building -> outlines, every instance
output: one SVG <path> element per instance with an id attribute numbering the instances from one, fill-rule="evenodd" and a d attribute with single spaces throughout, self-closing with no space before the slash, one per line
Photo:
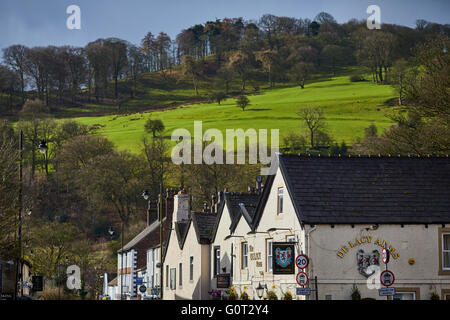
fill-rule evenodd
<path id="1" fill-rule="evenodd" d="M 249 232 L 251 227 L 258 203 L 261 197 L 261 187 L 259 184 L 253 193 L 225 193 L 223 205 L 219 208 L 216 226 L 215 226 L 211 244 L 211 257 L 210 261 L 211 269 L 210 286 L 212 290 L 220 290 L 223 297 L 223 292 L 230 288 L 232 284 L 236 285 L 241 283 L 242 279 L 239 266 L 236 262 L 236 256 L 240 253 L 246 255 L 241 249 L 241 240 L 243 236 L 236 236 Z"/>
<path id="2" fill-rule="evenodd" d="M 149 215 L 153 214 L 156 219 L 152 219 L 149 216 L 147 220 L 150 224 L 145 229 L 118 251 L 118 273 L 117 283 L 118 289 L 112 300 L 120 300 L 121 293 L 124 299 L 136 299 L 155 298 L 158 294 L 160 286 L 160 271 L 158 263 L 160 262 L 160 225 L 157 208 L 152 208 L 155 209 L 148 212 Z M 165 247 L 172 222 L 173 204 L 173 194 L 170 190 L 166 196 L 162 206 L 163 218 L 163 250 Z"/>
<path id="3" fill-rule="evenodd" d="M 442 299 L 450 299 L 450 164 L 448 157 L 332 157 L 279 155 L 279 167 L 276 174 L 269 178 L 250 225 L 242 218 L 229 239 L 236 251 L 236 264 L 239 268 L 234 272 L 233 283 L 241 292 L 246 286 L 250 296 L 255 298 L 255 288 L 260 284 L 275 292 L 280 299 L 289 290 L 296 299 L 315 299 L 316 291 L 308 296 L 296 296 L 298 268 L 291 274 L 274 274 L 273 245 L 278 242 L 294 242 L 295 251 L 290 258 L 302 253 L 309 257 L 309 264 L 304 270 L 310 280 L 305 286 L 316 290 L 315 280 L 317 276 L 317 299 L 351 299 L 354 292 L 358 290 L 360 298 L 383 299 L 429 299 L 433 296 Z M 391 252 L 388 268 L 395 276 L 393 297 L 380 296 L 378 291 L 380 274 L 386 267 L 381 260 L 383 246 Z M 219 225 L 218 235 L 229 227 L 225 225 Z"/>
<path id="4" fill-rule="evenodd" d="M 209 210 L 206 206 L 204 212 L 192 212 L 190 208 L 189 197 L 184 191 L 180 191 L 174 198 L 174 210 L 172 227 L 170 231 L 167 252 L 164 258 L 164 270 L 165 274 L 164 293 L 163 298 L 170 300 L 188 299 L 201 300 L 209 299 L 210 249 L 211 237 L 216 226 L 217 208 L 220 204 L 213 202 Z"/>
<path id="5" fill-rule="evenodd" d="M 15 284 L 16 282 L 16 263 L 13 261 L 4 261 L 0 260 L 0 300 L 9 300 L 14 299 L 15 292 L 16 288 Z M 19 273 L 17 277 L 19 285 L 17 289 L 18 290 L 17 295 L 18 299 L 30 297 L 32 293 L 31 263 L 25 259 L 21 258 L 19 266 Z"/>

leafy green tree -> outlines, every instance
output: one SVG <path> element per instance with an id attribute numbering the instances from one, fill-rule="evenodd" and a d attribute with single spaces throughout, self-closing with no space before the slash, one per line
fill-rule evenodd
<path id="1" fill-rule="evenodd" d="M 50 276 L 58 275 L 58 266 L 66 263 L 66 256 L 68 257 L 72 252 L 74 242 L 81 238 L 82 236 L 76 227 L 71 224 L 54 221 L 35 226 L 32 231 L 31 252 L 27 257 L 32 264 L 34 273 Z"/>
<path id="2" fill-rule="evenodd" d="M 148 119 L 145 124 L 145 131 L 148 133 L 152 133 L 154 139 L 156 136 L 156 134 L 164 131 L 165 127 L 162 121 L 159 119 L 151 120 L 153 119 Z"/>
<path id="3" fill-rule="evenodd" d="M 247 96 L 244 95 L 240 95 L 236 100 L 236 102 L 237 106 L 241 108 L 243 112 L 244 110 L 245 112 L 245 108 L 249 105 L 250 101 Z"/>
<path id="4" fill-rule="evenodd" d="M 225 93 L 221 91 L 218 91 L 211 94 L 210 97 L 212 101 L 216 101 L 220 106 L 221 101 L 225 99 L 226 98 L 226 94 Z"/>

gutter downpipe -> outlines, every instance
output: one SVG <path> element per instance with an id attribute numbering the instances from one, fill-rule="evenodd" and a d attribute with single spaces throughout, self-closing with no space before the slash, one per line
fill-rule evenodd
<path id="1" fill-rule="evenodd" d="M 317 226 L 315 226 L 308 230 L 305 230 L 305 239 L 306 243 L 305 247 L 306 251 L 306 255 L 310 260 L 310 264 L 308 267 L 308 277 L 311 281 L 311 267 L 310 248 L 310 237 L 312 232 L 316 230 Z"/>

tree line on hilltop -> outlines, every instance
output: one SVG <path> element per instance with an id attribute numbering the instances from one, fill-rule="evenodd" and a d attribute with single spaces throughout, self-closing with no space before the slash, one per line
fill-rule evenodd
<path id="1" fill-rule="evenodd" d="M 335 75 L 341 66 L 359 66 L 361 71 L 370 73 L 373 81 L 379 83 L 391 83 L 391 70 L 399 60 L 409 61 L 418 46 L 439 35 L 450 36 L 450 26 L 418 20 L 415 29 L 397 25 L 383 24 L 382 30 L 368 30 L 365 21 L 353 20 L 340 24 L 329 13 L 321 12 L 314 20 L 266 14 L 256 21 L 239 18 L 226 18 L 199 24 L 183 30 L 173 39 L 163 31 L 156 35 L 149 31 L 138 45 L 125 40 L 116 38 L 97 39 L 83 47 L 63 46 L 40 46 L 31 48 L 18 44 L 3 49 L 3 62 L 0 66 L 0 114 L 13 114 L 19 110 L 28 98 L 37 98 L 53 109 L 93 102 L 119 105 L 127 100 L 140 95 L 137 85 L 140 76 L 147 72 L 158 72 L 164 82 L 177 81 L 167 73 L 182 64 L 183 78 L 191 81 L 196 95 L 198 95 L 199 80 L 203 78 L 214 78 L 216 90 L 228 94 L 231 81 L 239 81 L 244 92 L 248 83 L 267 83 L 270 88 L 278 82 L 294 83 L 302 88 L 313 73 L 320 72 Z"/>

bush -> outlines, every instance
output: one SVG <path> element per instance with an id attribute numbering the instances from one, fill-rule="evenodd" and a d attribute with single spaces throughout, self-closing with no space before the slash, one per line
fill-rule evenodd
<path id="1" fill-rule="evenodd" d="M 28 99 L 23 106 L 20 112 L 21 116 L 40 116 L 47 115 L 50 111 L 50 110 L 44 103 L 44 102 L 38 99 L 34 99 L 32 100 Z"/>
<path id="2" fill-rule="evenodd" d="M 278 300 L 278 296 L 276 294 L 273 290 L 271 290 L 267 292 L 268 301 L 269 300 Z"/>
<path id="3" fill-rule="evenodd" d="M 292 300 L 292 295 L 290 291 L 286 291 L 288 292 L 284 292 L 284 298 L 282 299 L 287 300 Z"/>
<path id="4" fill-rule="evenodd" d="M 358 72 L 350 76 L 350 81 L 353 82 L 358 82 L 365 81 L 364 76 L 363 77 L 362 73 Z"/>
<path id="5" fill-rule="evenodd" d="M 210 100 L 213 101 L 217 102 L 220 106 L 221 101 L 225 99 L 227 97 L 225 93 L 221 91 L 217 91 L 219 92 L 215 92 L 211 94 L 210 95 Z"/>
<path id="6" fill-rule="evenodd" d="M 289 132 L 287 136 L 283 137 L 283 146 L 285 151 L 290 152 L 296 153 L 303 152 L 306 147 L 308 143 L 306 138 L 302 135 L 298 134 L 299 133 Z"/>
<path id="7" fill-rule="evenodd" d="M 248 294 L 244 291 L 240 294 L 240 299 L 243 300 L 249 300 L 249 298 Z"/>

